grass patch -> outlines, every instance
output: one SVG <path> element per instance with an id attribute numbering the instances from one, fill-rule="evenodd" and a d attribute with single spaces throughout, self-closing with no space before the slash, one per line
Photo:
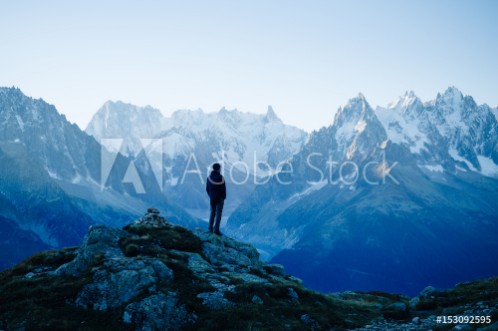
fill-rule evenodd
<path id="1" fill-rule="evenodd" d="M 128 330 L 129 326 L 121 322 L 122 310 L 115 310 L 110 313 L 106 313 L 79 308 L 72 304 L 81 288 L 92 280 L 91 274 L 87 273 L 77 277 L 61 277 L 39 276 L 30 279 L 20 276 L 5 277 L 5 273 L 2 273 L 0 287 L 0 318 L 6 329 L 16 329 L 23 326 L 27 330 Z"/>
<path id="2" fill-rule="evenodd" d="M 299 286 L 284 284 L 267 284 L 245 283 L 237 285 L 235 292 L 224 294 L 228 299 L 238 305 L 219 312 L 215 311 L 206 316 L 201 315 L 199 323 L 194 326 L 201 330 L 213 330 L 217 327 L 228 330 L 302 330 L 308 327 L 300 321 L 301 316 L 307 314 L 319 324 L 321 329 L 327 329 L 334 328 L 338 330 L 362 326 L 379 315 L 368 308 L 348 302 L 338 301 L 313 291 L 307 290 Z M 289 294 L 290 287 L 299 295 L 298 301 L 292 300 Z M 252 299 L 256 295 L 263 300 L 264 304 L 253 304 Z"/>
<path id="3" fill-rule="evenodd" d="M 120 246 L 124 253 L 129 257 L 141 255 L 146 255 L 155 257 L 159 254 L 164 254 L 166 250 L 174 249 L 182 251 L 200 253 L 202 252 L 202 241 L 189 230 L 180 226 L 168 225 L 156 228 L 139 225 L 129 225 L 123 228 L 132 235 L 121 239 Z"/>
<path id="4" fill-rule="evenodd" d="M 73 260 L 76 256 L 77 247 L 73 247 L 60 250 L 45 251 L 35 254 L 21 262 L 12 268 L 4 271 L 0 277 L 1 282 L 2 278 L 19 275 L 24 275 L 30 272 L 36 272 L 48 270 L 54 270 L 60 266 Z"/>
<path id="5" fill-rule="evenodd" d="M 460 285 L 452 289 L 445 291 L 446 295 L 436 297 L 439 299 L 441 307 L 447 307 L 456 305 L 460 305 L 482 301 L 488 301 L 493 303 L 498 303 L 498 277 L 467 283 Z"/>
<path id="6" fill-rule="evenodd" d="M 414 310 L 437 310 L 446 309 L 450 307 L 454 307 L 463 306 L 467 304 L 472 304 L 481 301 L 487 302 L 493 305 L 498 303 L 498 277 L 495 277 L 482 280 L 466 283 L 445 291 L 435 292 L 432 298 L 421 298 Z"/>

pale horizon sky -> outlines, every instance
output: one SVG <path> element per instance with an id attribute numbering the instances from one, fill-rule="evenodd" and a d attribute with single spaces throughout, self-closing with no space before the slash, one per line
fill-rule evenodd
<path id="1" fill-rule="evenodd" d="M 206 112 L 214 112 L 224 107 L 244 112 L 265 113 L 269 104 L 284 122 L 310 131 L 331 124 L 336 110 L 361 91 L 372 106 L 384 106 L 411 89 L 425 102 L 454 85 L 465 94 L 473 96 L 478 104 L 486 103 L 493 107 L 498 106 L 498 1 L 488 0 L 389 1 L 385 0 L 313 1 L 96 1 L 75 2 L 63 1 L 21 1 L 3 2 L 0 12 L 0 86 L 17 86 L 27 95 L 50 102 L 72 122 L 84 129 L 95 112 L 108 100 L 127 102 L 141 106 L 150 105 L 161 110 L 166 117 L 178 109 L 202 109 Z"/>

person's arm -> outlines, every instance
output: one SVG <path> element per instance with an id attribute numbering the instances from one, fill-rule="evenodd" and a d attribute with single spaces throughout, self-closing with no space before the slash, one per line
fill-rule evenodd
<path id="1" fill-rule="evenodd" d="M 223 178 L 222 191 L 222 197 L 224 201 L 226 198 L 226 186 L 225 181 Z"/>
<path id="2" fill-rule="evenodd" d="M 209 196 L 210 194 L 210 182 L 209 177 L 206 182 L 206 192 Z"/>

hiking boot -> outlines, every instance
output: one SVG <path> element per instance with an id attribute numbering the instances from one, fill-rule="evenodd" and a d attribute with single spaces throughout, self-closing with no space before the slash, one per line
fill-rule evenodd
<path id="1" fill-rule="evenodd" d="M 220 236 L 224 235 L 219 231 L 215 231 L 214 233 L 219 236 Z"/>

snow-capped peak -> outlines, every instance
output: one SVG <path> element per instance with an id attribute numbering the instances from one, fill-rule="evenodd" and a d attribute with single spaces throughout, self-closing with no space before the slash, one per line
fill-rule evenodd
<path id="1" fill-rule="evenodd" d="M 359 93 L 358 96 L 351 99 L 348 102 L 343 108 L 339 108 L 334 120 L 334 125 L 341 126 L 346 122 L 357 122 L 361 118 L 365 119 L 370 118 L 375 115 L 372 109 L 366 100 L 366 99 L 362 93 Z"/>
<path id="2" fill-rule="evenodd" d="M 279 122 L 281 121 L 278 117 L 274 111 L 272 106 L 270 105 L 269 104 L 266 115 L 265 116 L 265 121 L 268 122 L 278 121 Z"/>
<path id="3" fill-rule="evenodd" d="M 350 99 L 344 108 L 340 108 L 335 117 L 333 126 L 336 130 L 335 135 L 335 139 L 339 146 L 345 147 L 350 145 L 355 139 L 368 129 L 369 133 L 375 131 L 375 136 L 381 136 L 385 134 L 383 129 L 380 124 L 375 113 L 366 100 L 363 94 L 360 93 L 357 97 Z"/>
<path id="4" fill-rule="evenodd" d="M 492 108 L 491 110 L 495 117 L 498 122 L 498 105 L 496 108 Z"/>
<path id="5" fill-rule="evenodd" d="M 141 107 L 119 101 L 107 101 L 96 113 L 92 118 L 86 129 L 87 133 L 94 136 L 99 141 L 109 138 L 117 138 L 124 139 L 125 143 L 121 152 L 127 155 L 132 155 L 141 151 L 142 147 L 139 141 L 145 138 L 152 138 L 160 132 L 162 123 L 164 118 L 160 111 L 150 106 Z"/>
<path id="6" fill-rule="evenodd" d="M 421 104 L 421 100 L 417 97 L 413 91 L 406 91 L 404 95 L 399 97 L 394 101 L 388 104 L 388 109 L 399 109 L 403 111 L 405 111 L 415 105 Z"/>
<path id="7" fill-rule="evenodd" d="M 464 98 L 462 93 L 458 89 L 454 87 L 449 87 L 442 95 L 438 93 L 434 106 L 434 110 L 441 112 L 442 116 L 447 116 L 453 113 L 461 114 L 462 102 Z"/>
<path id="8" fill-rule="evenodd" d="M 456 97 L 461 99 L 463 96 L 462 92 L 457 88 L 455 86 L 451 86 L 446 89 L 447 90 L 443 93 L 443 97 L 448 97 L 452 98 Z"/>

